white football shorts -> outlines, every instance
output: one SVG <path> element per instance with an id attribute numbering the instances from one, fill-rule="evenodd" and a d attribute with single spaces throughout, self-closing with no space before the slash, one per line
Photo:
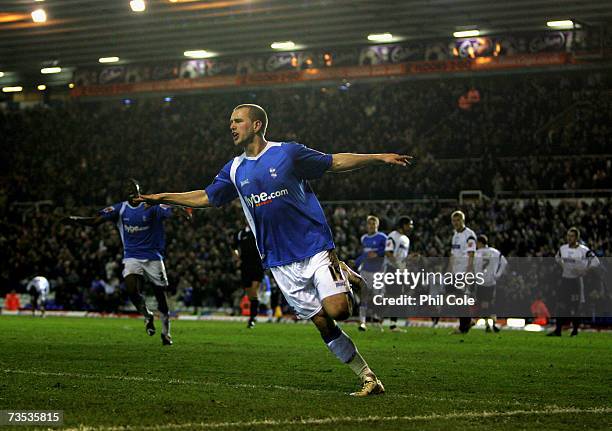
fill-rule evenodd
<path id="1" fill-rule="evenodd" d="M 340 293 L 345 293 L 349 291 L 347 282 L 343 277 L 335 281 L 331 267 L 332 263 L 329 257 L 329 251 L 322 251 L 315 255 L 298 262 L 271 268 L 271 272 L 288 303 L 294 310 L 299 319 L 310 319 L 322 309 L 322 299 Z"/>
<path id="2" fill-rule="evenodd" d="M 165 268 L 163 260 L 147 260 L 130 258 L 123 259 L 124 268 L 122 274 L 124 278 L 131 274 L 135 274 L 144 276 L 148 280 L 155 285 L 160 286 L 168 286 L 168 282 Z"/>

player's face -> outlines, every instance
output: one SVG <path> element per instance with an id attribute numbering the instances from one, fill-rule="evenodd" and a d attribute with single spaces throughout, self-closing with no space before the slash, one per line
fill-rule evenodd
<path id="1" fill-rule="evenodd" d="M 369 219 L 367 222 L 367 228 L 368 234 L 373 234 L 377 232 L 378 230 L 379 224 L 373 219 Z"/>
<path id="2" fill-rule="evenodd" d="M 235 145 L 240 145 L 244 146 L 251 142 L 255 136 L 254 125 L 249 116 L 249 112 L 248 108 L 241 108 L 233 111 L 230 120 L 230 129 L 232 134 L 232 138 Z"/>
<path id="3" fill-rule="evenodd" d="M 573 231 L 569 231 L 568 233 L 567 231 L 566 237 L 569 244 L 573 246 L 577 243 L 578 239 L 576 233 Z"/>
<path id="4" fill-rule="evenodd" d="M 477 249 L 480 249 L 485 247 L 485 244 L 481 243 L 483 242 L 477 241 Z"/>
<path id="5" fill-rule="evenodd" d="M 459 216 L 455 216 L 451 218 L 452 224 L 452 225 L 455 230 L 459 231 L 463 230 L 464 226 L 464 220 Z"/>
<path id="6" fill-rule="evenodd" d="M 129 180 L 124 183 L 123 192 L 124 196 L 129 200 L 131 200 L 139 196 L 140 194 L 140 187 L 138 183 L 130 180 Z"/>

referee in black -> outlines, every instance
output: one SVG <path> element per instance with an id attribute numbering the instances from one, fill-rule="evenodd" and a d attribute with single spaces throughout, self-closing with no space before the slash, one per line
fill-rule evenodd
<path id="1" fill-rule="evenodd" d="M 250 315 L 247 328 L 254 328 L 259 307 L 258 293 L 264 274 L 260 256 L 257 247 L 254 235 L 248 226 L 241 230 L 234 236 L 233 253 L 235 260 L 241 271 L 241 277 L 242 287 L 245 289 L 250 301 Z"/>

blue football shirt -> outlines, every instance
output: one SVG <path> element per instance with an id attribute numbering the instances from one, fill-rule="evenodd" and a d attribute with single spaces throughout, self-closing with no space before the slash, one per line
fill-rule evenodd
<path id="1" fill-rule="evenodd" d="M 385 252 L 387 237 L 383 232 L 377 232 L 372 235 L 365 234 L 361 237 L 362 253 L 356 261 L 357 266 L 361 265 L 361 271 L 374 272 L 381 272 L 383 269 Z M 374 258 L 368 258 L 367 256 L 369 252 L 374 252 L 378 255 Z"/>
<path id="2" fill-rule="evenodd" d="M 163 260 L 165 251 L 165 234 L 163 220 L 171 216 L 172 212 L 171 207 L 164 205 L 149 205 L 142 203 L 134 207 L 126 201 L 108 207 L 98 212 L 102 217 L 115 222 L 123 244 L 124 258 L 132 258 L 148 260 Z"/>
<path id="3" fill-rule="evenodd" d="M 331 232 L 320 204 L 310 186 L 308 180 L 319 178 L 331 167 L 333 156 L 316 151 L 294 142 L 269 142 L 262 152 L 255 157 L 247 157 L 244 153 L 228 162 L 217 175 L 213 183 L 206 188 L 210 203 L 215 206 L 221 206 L 239 197 L 248 223 L 255 235 L 258 248 L 264 268 L 276 267 L 303 260 L 322 251 L 335 248 Z"/>

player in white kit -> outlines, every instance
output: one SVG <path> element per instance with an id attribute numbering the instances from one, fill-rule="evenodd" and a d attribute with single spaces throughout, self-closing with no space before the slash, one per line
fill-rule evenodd
<path id="1" fill-rule="evenodd" d="M 583 277 L 588 271 L 592 270 L 600 265 L 600 261 L 592 251 L 584 245 L 579 243 L 580 237 L 580 231 L 575 227 L 571 227 L 566 234 L 567 244 L 562 245 L 555 256 L 556 260 L 562 267 L 562 274 L 558 297 L 559 301 L 556 319 L 556 327 L 554 331 L 546 335 L 551 336 L 561 336 L 562 332 L 562 327 L 567 320 L 571 320 L 572 328 L 571 336 L 577 336 L 580 322 L 579 313 L 579 306 L 585 302 L 584 282 Z"/>
<path id="2" fill-rule="evenodd" d="M 41 313 L 41 317 L 45 316 L 46 307 L 46 303 L 50 289 L 49 281 L 45 277 L 41 276 L 36 276 L 26 285 L 26 290 L 31 296 L 32 311 L 32 315 L 35 316 L 37 307 L 40 307 Z"/>
<path id="3" fill-rule="evenodd" d="M 385 272 L 389 272 L 394 273 L 397 269 L 401 270 L 405 270 L 407 266 L 407 261 L 410 248 L 410 241 L 407 235 L 413 228 L 413 220 L 406 216 L 400 216 L 396 224 L 396 229 L 388 234 L 385 249 Z M 390 331 L 395 332 L 405 332 L 405 330 L 397 327 L 397 317 L 391 317 Z"/>
<path id="4" fill-rule="evenodd" d="M 465 214 L 458 210 L 451 213 L 451 221 L 455 231 L 452 238 L 451 248 L 450 265 L 451 270 L 454 274 L 463 273 L 474 273 L 474 260 L 476 248 L 476 233 L 465 225 Z M 470 331 L 472 318 L 468 317 L 459 317 L 459 329 L 452 333 L 459 334 L 465 334 Z M 461 294 L 469 292 L 462 289 L 457 289 Z"/>
<path id="5" fill-rule="evenodd" d="M 484 281 L 482 285 L 477 286 L 477 297 L 480 308 L 484 313 L 483 317 L 485 320 L 485 328 L 486 332 L 491 332 L 491 327 L 494 332 L 498 332 L 501 330 L 496 325 L 496 316 L 486 312 L 491 309 L 495 299 L 497 282 L 504 273 L 508 263 L 506 259 L 499 250 L 488 245 L 488 237 L 485 235 L 479 235 L 477 239 L 477 249 L 475 255 L 475 272 L 479 273 L 483 273 Z M 492 325 L 488 322 L 492 320 Z"/>

